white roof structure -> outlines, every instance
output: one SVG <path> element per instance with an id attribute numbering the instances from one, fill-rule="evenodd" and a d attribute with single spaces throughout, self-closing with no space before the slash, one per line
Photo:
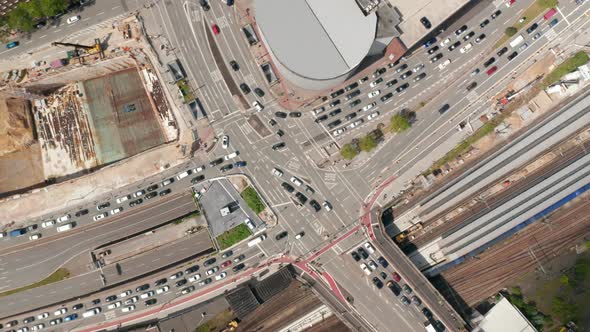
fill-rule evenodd
<path id="1" fill-rule="evenodd" d="M 506 299 L 502 298 L 486 315 L 474 332 L 537 332 L 537 331 L 521 312 L 516 308 Z"/>
<path id="2" fill-rule="evenodd" d="M 261 32 L 266 45 L 275 61 L 292 73 L 305 79 L 318 80 L 328 80 L 340 77 L 357 67 L 369 52 L 375 38 L 377 26 L 377 18 L 374 12 L 366 17 L 354 0 L 255 0 L 255 11 L 256 21 Z"/>

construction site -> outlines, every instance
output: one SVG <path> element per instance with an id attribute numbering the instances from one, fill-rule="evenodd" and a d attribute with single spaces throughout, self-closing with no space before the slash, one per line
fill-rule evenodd
<path id="1" fill-rule="evenodd" d="M 6 196 L 70 179 L 112 164 L 177 139 L 179 132 L 175 119 L 156 72 L 140 41 L 140 31 L 135 19 L 131 17 L 99 38 L 78 43 L 55 42 L 50 46 L 60 50 L 62 57 L 46 61 L 36 61 L 28 68 L 14 68 L 0 74 L 0 147 L 0 195 Z"/>

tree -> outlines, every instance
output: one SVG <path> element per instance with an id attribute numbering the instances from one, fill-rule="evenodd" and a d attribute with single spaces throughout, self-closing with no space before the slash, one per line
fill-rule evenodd
<path id="1" fill-rule="evenodd" d="M 358 151 L 352 144 L 348 143 L 348 144 L 343 145 L 340 151 L 341 156 L 345 159 L 348 160 L 352 160 L 357 154 L 358 156 Z"/>
<path id="2" fill-rule="evenodd" d="M 67 1 L 65 0 L 40 0 L 40 3 L 42 11 L 45 16 L 54 16 L 65 11 L 67 7 Z"/>
<path id="3" fill-rule="evenodd" d="M 512 27 L 507 27 L 505 30 L 505 34 L 510 37 L 514 36 L 518 31 L 516 28 L 511 26 Z"/>
<path id="4" fill-rule="evenodd" d="M 368 134 L 360 139 L 359 143 L 359 147 L 362 151 L 369 152 L 374 149 L 377 145 L 378 144 L 375 138 L 370 134 Z"/>
<path id="5" fill-rule="evenodd" d="M 24 6 L 19 5 L 8 14 L 8 24 L 10 28 L 24 31 L 28 32 L 33 30 L 33 22 L 31 17 L 27 11 L 22 7 Z"/>
<path id="6" fill-rule="evenodd" d="M 553 8 L 557 6 L 558 4 L 558 0 L 537 0 L 540 5 L 546 8 Z"/>
<path id="7" fill-rule="evenodd" d="M 44 15 L 41 4 L 40 0 L 32 0 L 29 2 L 24 2 L 19 4 L 19 6 L 21 6 L 29 13 L 30 17 L 34 19 L 43 17 Z"/>
<path id="8" fill-rule="evenodd" d="M 396 133 L 402 132 L 410 128 L 410 123 L 407 118 L 400 114 L 395 114 L 391 119 L 390 123 L 390 127 L 389 129 L 393 132 L 398 132 Z"/>

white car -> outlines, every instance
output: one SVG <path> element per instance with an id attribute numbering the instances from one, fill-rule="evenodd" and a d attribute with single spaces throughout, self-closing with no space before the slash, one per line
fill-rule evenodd
<path id="1" fill-rule="evenodd" d="M 376 264 L 373 260 L 369 260 L 368 263 L 368 267 L 373 271 L 377 269 L 378 268 Z"/>
<path id="2" fill-rule="evenodd" d="M 251 220 L 250 218 L 247 218 L 244 222 L 248 228 L 252 231 L 255 229 L 255 225 L 254 224 Z"/>
<path id="3" fill-rule="evenodd" d="M 368 120 L 370 120 L 378 116 L 379 114 L 379 112 L 374 112 L 372 113 L 368 116 L 367 117 Z"/>
<path id="4" fill-rule="evenodd" d="M 305 234 L 303 231 L 301 232 L 297 234 L 296 233 L 295 239 L 301 239 Z"/>
<path id="5" fill-rule="evenodd" d="M 49 317 L 49 312 L 45 312 L 43 313 L 42 313 L 38 315 L 37 314 L 37 319 L 44 319 L 48 317 Z"/>
<path id="6" fill-rule="evenodd" d="M 127 290 L 125 291 L 120 294 L 119 295 L 120 298 L 124 298 L 132 294 L 132 290 Z"/>
<path id="7" fill-rule="evenodd" d="M 332 132 L 333 136 L 337 136 L 343 133 L 345 133 L 343 132 L 347 129 L 345 128 L 342 128 L 335 130 Z"/>
<path id="8" fill-rule="evenodd" d="M 281 177 L 283 174 L 284 173 L 280 170 L 276 168 L 273 168 L 272 173 L 274 175 L 278 177 Z"/>
<path id="9" fill-rule="evenodd" d="M 134 305 L 130 305 L 126 307 L 121 310 L 124 313 L 129 312 L 135 310 L 136 306 Z"/>
<path id="10" fill-rule="evenodd" d="M 59 309 L 54 312 L 54 316 L 58 316 L 66 313 L 67 312 L 67 308 L 61 308 Z"/>
<path id="11" fill-rule="evenodd" d="M 367 111 L 371 109 L 376 106 L 376 102 L 373 102 L 373 103 L 366 105 L 362 108 L 362 111 L 366 112 Z"/>
<path id="12" fill-rule="evenodd" d="M 416 66 L 411 70 L 415 73 L 416 73 L 424 68 L 424 64 L 420 64 Z"/>
<path id="13" fill-rule="evenodd" d="M 67 24 L 72 24 L 77 22 L 82 18 L 78 15 L 74 16 L 73 16 L 67 19 Z"/>
<path id="14" fill-rule="evenodd" d="M 380 94 L 380 90 L 376 90 L 374 91 L 373 91 L 369 93 L 368 94 L 368 98 L 372 98 L 375 97 Z"/>
<path id="15" fill-rule="evenodd" d="M 469 51 L 470 49 L 471 51 L 472 45 L 473 47 L 472 43 L 469 43 L 467 44 L 460 49 L 461 54 L 462 53 L 465 53 Z"/>
<path id="16" fill-rule="evenodd" d="M 161 294 L 167 292 L 170 288 L 170 287 L 166 285 L 166 286 L 161 287 L 156 290 L 157 295 L 158 294 Z"/>
<path id="17" fill-rule="evenodd" d="M 62 323 L 62 318 L 58 318 L 50 321 L 50 325 L 56 325 Z"/>
<path id="18" fill-rule="evenodd" d="M 295 178 L 294 176 L 290 178 L 290 181 L 297 186 L 301 186 L 303 184 L 301 180 L 299 180 L 296 176 Z"/>
<path id="19" fill-rule="evenodd" d="M 144 293 L 140 295 L 141 300 L 142 299 L 146 299 L 155 295 L 155 292 L 152 290 L 149 291 Z"/>
<path id="20" fill-rule="evenodd" d="M 196 274 L 188 278 L 188 281 L 191 282 L 195 282 L 199 280 L 200 280 L 201 276 L 200 274 Z"/>
<path id="21" fill-rule="evenodd" d="M 452 60 L 448 59 L 447 60 L 439 64 L 438 67 L 440 70 L 444 69 L 444 68 L 452 62 L 450 61 Z"/>
<path id="22" fill-rule="evenodd" d="M 330 211 L 332 210 L 332 206 L 331 203 L 327 202 L 329 201 L 324 201 L 323 206 L 326 211 Z"/>
<path id="23" fill-rule="evenodd" d="M 137 198 L 138 197 L 143 196 L 145 194 L 145 190 L 140 190 L 136 192 L 133 195 L 133 197 Z"/>
<path id="24" fill-rule="evenodd" d="M 47 220 L 49 221 L 45 221 L 41 223 L 41 227 L 44 228 L 48 228 L 53 226 L 57 223 L 56 222 L 55 220 Z"/>
<path id="25" fill-rule="evenodd" d="M 215 280 L 219 280 L 224 279 L 227 275 L 226 271 L 219 274 L 220 275 L 215 276 Z"/>
<path id="26" fill-rule="evenodd" d="M 370 87 L 373 88 L 377 86 L 382 80 L 383 82 L 382 78 L 381 81 L 377 80 L 374 81 L 370 83 Z"/>
<path id="27" fill-rule="evenodd" d="M 93 220 L 96 221 L 100 220 L 108 216 L 108 214 L 106 211 L 105 213 L 99 214 L 93 217 Z"/>
<path id="28" fill-rule="evenodd" d="M 62 216 L 58 218 L 57 217 L 57 222 L 60 223 L 64 222 L 70 219 L 70 215 L 68 214 L 63 216 Z"/>
<path id="29" fill-rule="evenodd" d="M 363 123 L 365 121 L 362 119 L 360 119 L 356 121 L 352 123 L 351 123 L 347 126 L 349 129 L 353 129 L 353 128 L 357 127 Z"/>
<path id="30" fill-rule="evenodd" d="M 117 302 L 112 303 L 107 306 L 107 310 L 111 310 L 119 307 L 123 304 L 122 303 L 121 301 L 117 301 Z"/>
<path id="31" fill-rule="evenodd" d="M 239 151 L 234 151 L 236 152 L 233 152 L 225 156 L 224 157 L 224 158 L 226 161 L 234 158 L 238 156 L 239 155 Z"/>
<path id="32" fill-rule="evenodd" d="M 448 44 L 449 44 L 451 40 L 450 39 L 448 36 L 447 38 L 441 41 L 440 46 L 443 47 Z"/>
<path id="33" fill-rule="evenodd" d="M 207 276 L 208 275 L 211 275 L 215 273 L 219 270 L 219 267 L 217 266 L 214 267 L 206 271 Z"/>
<path id="34" fill-rule="evenodd" d="M 43 323 L 35 325 L 31 328 L 33 331 L 37 331 L 42 329 L 45 328 L 45 324 Z"/>
<path id="35" fill-rule="evenodd" d="M 116 202 L 119 204 L 128 200 L 131 198 L 131 195 L 126 195 L 128 196 L 124 196 L 116 199 Z"/>
<path id="36" fill-rule="evenodd" d="M 227 149 L 229 146 L 229 137 L 227 135 L 223 135 L 222 138 L 222 147 L 223 149 Z"/>
<path id="37" fill-rule="evenodd" d="M 369 254 L 373 254 L 375 251 L 374 247 L 372 246 L 370 242 L 367 242 L 363 245 L 366 250 Z"/>
<path id="38" fill-rule="evenodd" d="M 370 275 L 372 271 L 369 269 L 365 263 L 361 263 L 360 266 L 362 270 L 366 275 Z"/>
<path id="39" fill-rule="evenodd" d="M 253 105 L 253 106 L 257 111 L 258 112 L 262 111 L 264 108 L 264 107 L 261 103 L 256 100 L 255 100 L 252 105 Z"/>
<path id="40" fill-rule="evenodd" d="M 25 327 L 20 328 L 15 331 L 17 332 L 28 332 L 29 330 L 29 328 L 25 326 Z"/>
<path id="41" fill-rule="evenodd" d="M 205 167 L 206 166 L 202 165 L 198 167 L 193 170 L 194 173 L 202 172 L 205 168 Z"/>
<path id="42" fill-rule="evenodd" d="M 121 212 L 122 210 L 123 212 L 123 208 L 122 207 L 118 207 L 110 211 L 110 214 L 113 215 Z"/>
<path id="43" fill-rule="evenodd" d="M 135 297 L 132 297 L 125 301 L 125 305 L 129 305 L 135 303 L 139 300 L 138 296 L 133 296 Z"/>
<path id="44" fill-rule="evenodd" d="M 41 234 L 39 233 L 35 233 L 37 234 L 31 234 L 33 235 L 29 236 L 29 240 L 34 241 L 32 240 L 37 240 L 41 238 Z"/>

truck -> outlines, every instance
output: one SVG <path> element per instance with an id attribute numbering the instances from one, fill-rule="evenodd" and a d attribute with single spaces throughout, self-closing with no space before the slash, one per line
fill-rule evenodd
<path id="1" fill-rule="evenodd" d="M 51 68 L 59 68 L 68 64 L 67 59 L 55 59 L 57 60 L 53 60 L 50 64 Z"/>
<path id="2" fill-rule="evenodd" d="M 27 229 L 26 228 L 23 228 L 19 229 L 13 230 L 9 232 L 10 237 L 18 237 L 26 234 L 27 233 Z"/>
<path id="3" fill-rule="evenodd" d="M 252 247 L 258 244 L 267 238 L 266 234 L 263 234 L 248 242 L 248 247 Z"/>
<path id="4" fill-rule="evenodd" d="M 508 44 L 513 48 L 517 46 L 524 41 L 524 39 L 522 35 L 519 35 Z"/>

